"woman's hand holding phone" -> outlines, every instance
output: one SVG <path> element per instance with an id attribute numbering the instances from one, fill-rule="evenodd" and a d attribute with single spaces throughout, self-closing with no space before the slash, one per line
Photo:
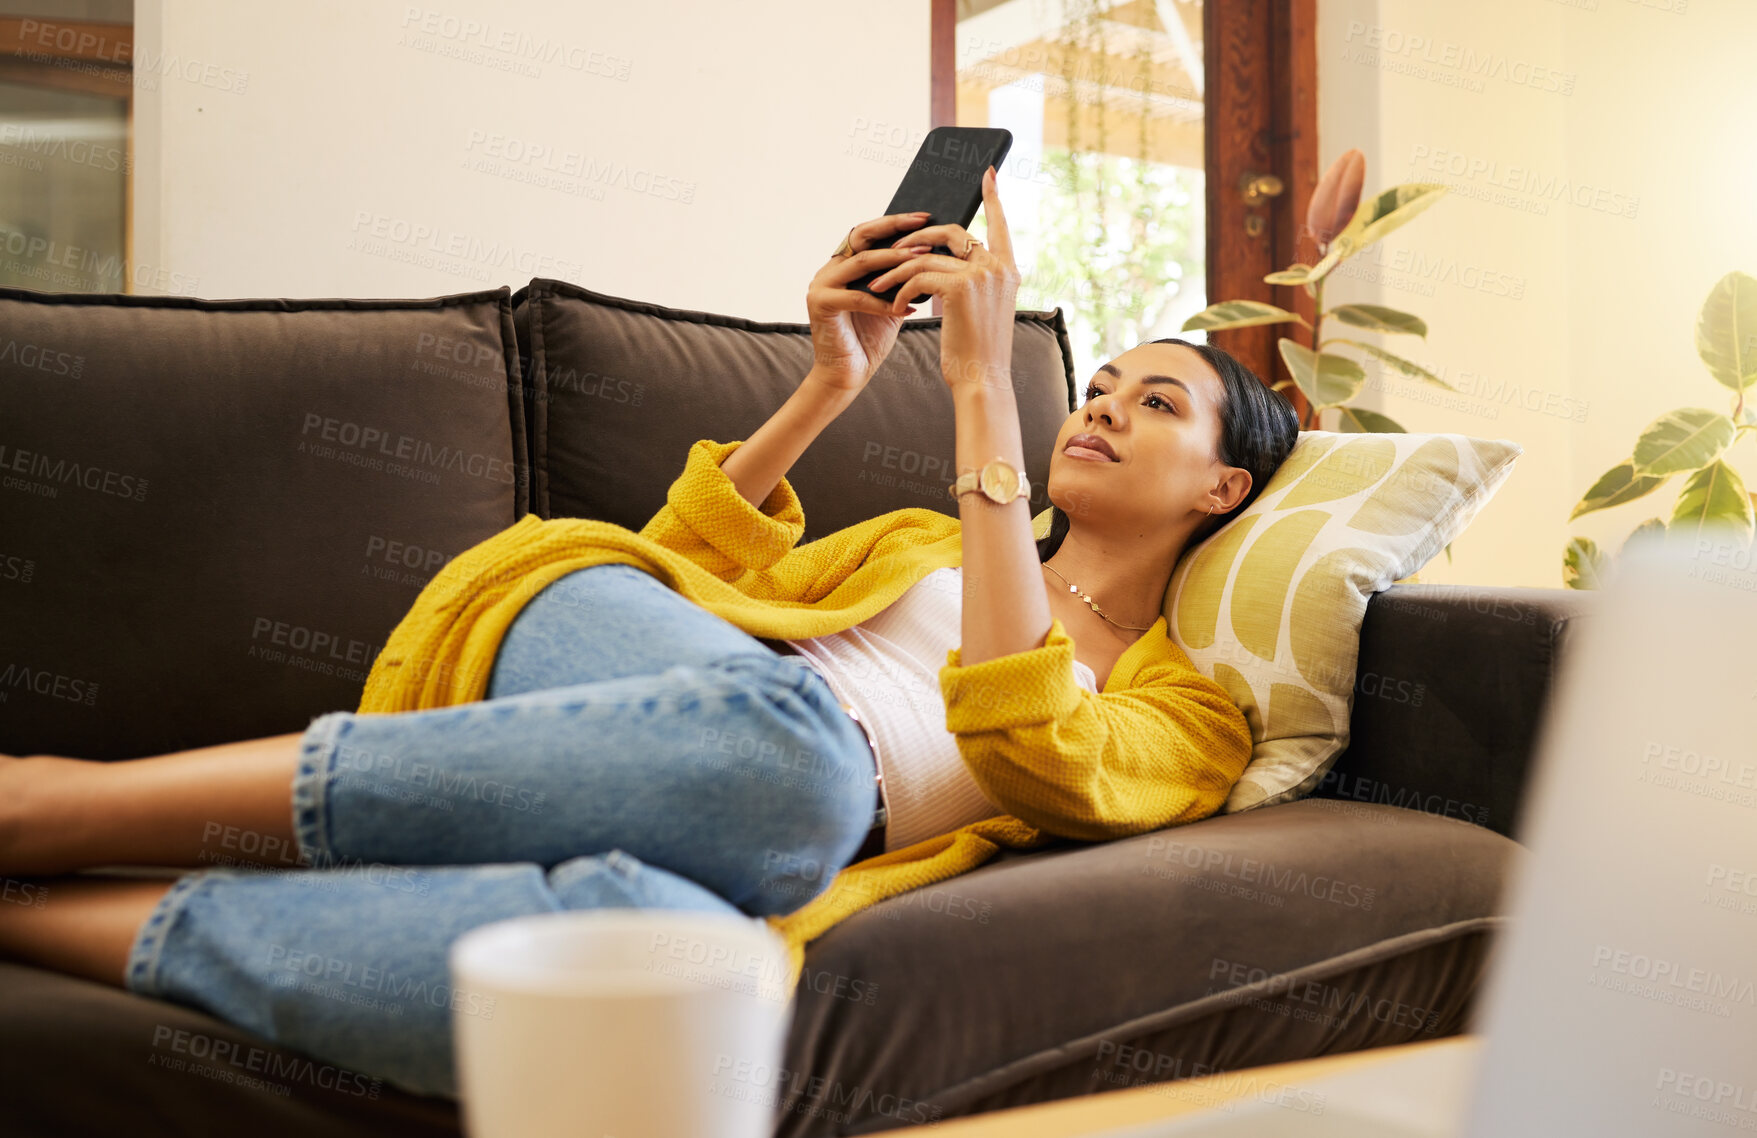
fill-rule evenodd
<path id="1" fill-rule="evenodd" d="M 809 373 L 784 404 L 722 461 L 721 468 L 747 503 L 761 509 L 783 477 L 822 430 L 856 398 L 893 347 L 905 310 L 894 311 L 891 302 L 845 286 L 852 280 L 892 267 L 931 247 L 875 248 L 879 243 L 902 238 L 925 223 L 927 216 L 902 213 L 877 218 L 854 226 L 847 237 L 852 253 L 838 252 L 816 273 L 808 289 L 807 303 L 814 360 Z"/>
<path id="2" fill-rule="evenodd" d="M 909 234 L 912 246 L 946 246 L 963 257 L 926 252 L 903 259 L 870 284 L 875 293 L 899 284 L 895 300 L 887 306 L 893 313 L 902 312 L 918 297 L 935 296 L 942 300 L 941 366 L 943 379 L 954 392 L 965 386 L 1004 387 L 1011 394 L 1011 349 L 1020 273 L 1015 266 L 1008 227 L 1000 203 L 992 166 L 982 176 L 983 209 L 992 249 L 974 241 L 962 225 L 934 225 Z"/>
<path id="3" fill-rule="evenodd" d="M 814 358 L 810 379 L 844 392 L 857 392 L 865 386 L 892 348 L 902 321 L 912 310 L 908 304 L 895 305 L 863 291 L 847 287 L 851 281 L 874 272 L 890 269 L 932 248 L 905 235 L 924 224 L 929 216 L 924 213 L 886 215 L 854 226 L 847 237 L 853 253 L 833 256 L 815 275 L 808 289 L 807 304 Z M 874 248 L 879 243 L 895 239 L 901 244 L 891 248 Z"/>

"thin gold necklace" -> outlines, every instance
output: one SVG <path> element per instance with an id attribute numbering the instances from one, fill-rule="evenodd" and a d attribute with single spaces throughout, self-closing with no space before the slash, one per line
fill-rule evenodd
<path id="1" fill-rule="evenodd" d="M 1099 616 L 1116 627 L 1130 630 L 1141 631 L 1147 630 L 1153 626 L 1132 626 L 1121 624 L 1106 615 L 1089 594 L 1084 593 L 1046 562 L 1042 562 L 1043 567 L 1053 573 L 1067 585 L 1069 592 L 1075 594 L 1083 601 Z"/>

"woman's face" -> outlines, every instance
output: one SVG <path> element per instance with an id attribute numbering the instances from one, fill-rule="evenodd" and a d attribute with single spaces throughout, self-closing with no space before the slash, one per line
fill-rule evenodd
<path id="1" fill-rule="evenodd" d="M 1090 377 L 1086 401 L 1068 417 L 1058 435 L 1050 467 L 1048 496 L 1077 526 L 1087 520 L 1110 530 L 1137 527 L 1139 534 L 1165 533 L 1168 525 L 1198 522 L 1212 504 L 1222 514 L 1249 493 L 1249 472 L 1221 463 L 1218 458 L 1224 385 L 1218 373 L 1197 353 L 1182 345 L 1144 344 L 1121 354 Z M 1082 435 L 1094 436 L 1103 444 L 1087 450 L 1074 442 Z M 1105 444 L 1115 457 L 1102 455 Z"/>

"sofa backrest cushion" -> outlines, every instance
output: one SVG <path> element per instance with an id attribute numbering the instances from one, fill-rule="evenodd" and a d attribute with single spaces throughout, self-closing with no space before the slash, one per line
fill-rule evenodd
<path id="1" fill-rule="evenodd" d="M 703 437 L 723 442 L 747 438 L 781 406 L 811 368 L 812 352 L 807 324 L 758 322 L 619 299 L 563 282 L 538 278 L 515 294 L 527 380 L 533 463 L 533 509 L 542 517 L 591 517 L 639 530 L 664 503 L 667 487 L 681 471 L 690 445 Z M 940 318 L 906 320 L 892 351 L 865 390 L 808 448 L 788 476 L 804 507 L 807 541 L 894 509 L 923 506 L 957 516 L 946 487 L 956 478 L 953 408 L 939 368 Z M 1075 403 L 1071 358 L 1061 313 L 1020 312 L 1015 320 L 1012 381 L 1021 421 L 1033 513 L 1048 507 L 1046 484 L 1053 440 Z"/>
<path id="2" fill-rule="evenodd" d="M 376 653 L 425 582 L 448 558 L 518 520 L 527 499 L 528 470 L 508 288 L 422 300 L 226 300 L 0 291 L 0 752 L 115 759 L 301 730 L 319 713 L 354 708 Z"/>

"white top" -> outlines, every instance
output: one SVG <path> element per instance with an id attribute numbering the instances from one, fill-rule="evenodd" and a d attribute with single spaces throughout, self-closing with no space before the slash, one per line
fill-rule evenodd
<path id="1" fill-rule="evenodd" d="M 950 650 L 961 643 L 962 573 L 957 567 L 933 570 L 884 610 L 858 625 L 831 635 L 786 641 L 817 666 L 841 701 L 854 707 L 876 738 L 887 810 L 886 851 L 890 851 L 1004 812 L 987 799 L 972 777 L 948 728 L 938 676 Z M 1097 693 L 1096 673 L 1076 659 L 1073 668 L 1076 684 Z"/>

